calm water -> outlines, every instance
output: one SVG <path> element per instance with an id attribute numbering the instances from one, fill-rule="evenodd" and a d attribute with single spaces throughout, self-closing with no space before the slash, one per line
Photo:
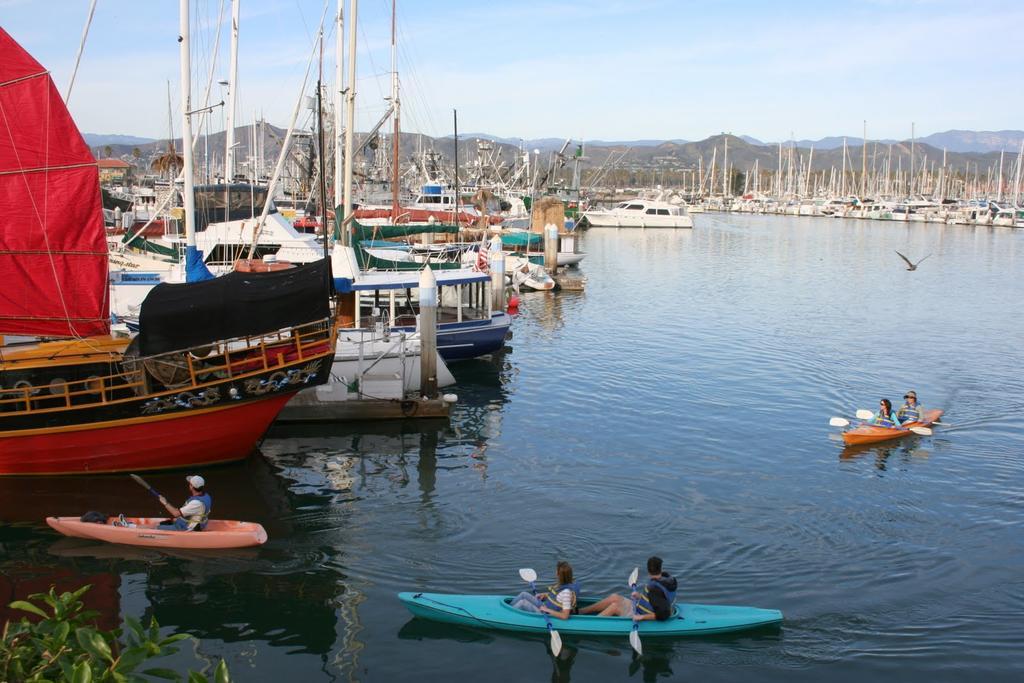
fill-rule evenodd
<path id="1" fill-rule="evenodd" d="M 263 548 L 214 558 L 119 548 L 58 538 L 39 522 L 47 514 L 77 514 L 86 509 L 157 514 L 150 498 L 125 477 L 0 481 L 0 601 L 49 585 L 94 582 L 97 605 L 198 635 L 203 645 L 178 655 L 173 665 L 197 667 L 226 656 L 237 680 L 634 680 L 889 681 L 1020 680 L 1024 673 L 1024 485 L 1024 230 L 706 214 L 692 231 L 592 230 L 584 236 L 586 293 L 527 294 L 507 350 L 492 360 L 458 364 L 460 404 L 450 424 L 272 431 L 258 458 L 205 472 L 220 516 L 261 520 L 272 539 Z M 520 589 L 517 568 L 531 565 L 549 580 L 556 559 L 569 559 L 589 595 L 621 590 L 629 571 L 655 551 L 680 579 L 682 600 L 778 607 L 787 616 L 782 629 L 739 636 L 645 643 L 646 656 L 634 660 L 626 640 L 569 640 L 559 662 L 546 651 L 546 640 L 414 621 L 395 598 L 396 591 L 511 592 Z M 827 419 L 898 398 L 914 387 L 926 407 L 945 407 L 949 428 L 895 445 L 844 451 Z M 180 474 L 152 476 L 156 487 L 179 498 L 184 486 Z M 932 253 L 917 272 L 905 272 L 894 248 L 916 259 Z"/>

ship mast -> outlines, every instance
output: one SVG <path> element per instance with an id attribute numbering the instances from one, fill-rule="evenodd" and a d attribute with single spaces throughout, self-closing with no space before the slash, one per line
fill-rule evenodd
<path id="1" fill-rule="evenodd" d="M 225 135 L 225 153 L 224 182 L 228 184 L 232 183 L 235 173 L 235 119 L 237 95 L 239 27 L 240 0 L 232 0 L 230 59 L 229 74 L 227 84 L 227 105 Z"/>
<path id="2" fill-rule="evenodd" d="M 400 140 L 400 110 L 397 59 L 396 0 L 392 0 L 391 48 L 392 70 L 392 79 L 391 102 L 393 110 L 392 188 L 392 223 L 397 225 L 399 210 Z"/>
<path id="3" fill-rule="evenodd" d="M 352 186 L 354 142 L 354 107 L 356 91 L 355 54 L 356 44 L 357 0 L 350 0 L 350 5 L 348 29 L 348 48 L 349 52 L 348 73 L 348 79 L 346 93 L 346 118 L 344 155 L 343 206 L 342 210 L 345 221 L 348 221 L 352 211 Z M 349 242 L 347 236 L 349 232 L 347 222 L 343 222 L 341 232 L 342 244 L 347 246 Z"/>
<path id="4" fill-rule="evenodd" d="M 191 108 L 190 48 L 189 0 L 180 0 L 179 5 L 180 84 L 180 91 L 182 115 L 183 181 L 184 218 L 186 241 L 186 275 L 194 259 L 200 258 L 196 250 L 195 219 L 195 206 L 193 172 L 194 166 L 192 143 Z"/>

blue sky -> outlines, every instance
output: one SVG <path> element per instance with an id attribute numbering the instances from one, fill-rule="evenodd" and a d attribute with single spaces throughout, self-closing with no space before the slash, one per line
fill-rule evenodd
<path id="1" fill-rule="evenodd" d="M 724 131 L 770 140 L 859 134 L 866 118 L 869 137 L 909 137 L 912 121 L 919 135 L 950 129 L 996 130 L 1024 128 L 1024 54 L 1016 37 L 1024 23 L 1024 3 L 989 0 L 864 0 L 860 2 L 621 0 L 399 0 L 400 70 L 403 94 L 403 130 L 436 135 L 451 134 L 451 109 L 459 109 L 459 130 L 511 137 L 569 137 L 589 139 L 701 138 Z M 167 80 L 171 81 L 173 107 L 178 107 L 177 1 L 171 0 L 99 0 L 70 105 L 82 131 L 166 137 L 168 126 Z M 323 0 L 242 0 L 239 95 L 242 123 L 260 111 L 274 124 L 285 125 L 298 94 Z M 67 85 L 90 0 L 0 0 L 0 24 L 51 71 L 62 93 Z M 380 117 L 389 87 L 390 0 L 362 0 L 359 7 L 357 128 L 364 131 Z M 193 0 L 194 88 L 206 83 L 221 0 Z M 227 28 L 222 30 L 215 81 L 227 76 Z M 324 81 L 333 81 L 333 28 L 329 31 Z"/>

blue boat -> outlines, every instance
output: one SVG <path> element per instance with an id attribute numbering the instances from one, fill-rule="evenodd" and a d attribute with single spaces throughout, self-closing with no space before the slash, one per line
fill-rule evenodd
<path id="1" fill-rule="evenodd" d="M 399 600 L 417 617 L 458 625 L 519 632 L 542 633 L 548 631 L 544 615 L 514 609 L 511 605 L 512 597 L 497 595 L 469 595 L 403 592 L 398 594 Z M 783 616 L 780 610 L 735 606 L 677 603 L 673 615 L 665 621 L 644 621 L 639 624 L 640 637 L 676 637 L 699 636 L 732 632 L 777 625 L 782 622 Z M 605 636 L 628 637 L 634 621 L 627 617 L 604 617 L 593 615 L 574 615 L 565 620 L 553 619 L 552 623 L 561 635 Z"/>
<path id="2" fill-rule="evenodd" d="M 502 348 L 511 325 L 511 317 L 504 310 L 491 310 L 491 275 L 468 268 L 435 270 L 439 304 L 437 312 L 437 348 L 444 361 L 464 360 L 490 354 Z M 416 331 L 416 317 L 419 311 L 418 300 L 419 270 L 360 270 L 344 262 L 344 253 L 353 254 L 351 248 L 336 248 L 334 258 L 335 288 L 339 295 L 354 295 L 348 306 L 351 318 L 338 332 L 343 335 L 348 329 L 363 332 L 374 329 L 396 334 L 400 333 L 411 334 Z"/>

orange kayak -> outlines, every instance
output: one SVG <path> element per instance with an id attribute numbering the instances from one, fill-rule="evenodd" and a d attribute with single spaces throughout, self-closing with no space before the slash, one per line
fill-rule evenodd
<path id="1" fill-rule="evenodd" d="M 938 420 L 943 415 L 943 410 L 926 410 L 923 415 L 924 419 L 917 422 L 908 423 L 899 428 L 892 428 L 866 424 L 862 424 L 845 431 L 842 435 L 843 440 L 846 445 L 857 445 L 868 444 L 901 438 L 913 434 L 908 428 L 915 426 L 925 427 Z"/>
<path id="2" fill-rule="evenodd" d="M 158 530 L 158 524 L 165 518 L 124 518 L 128 522 L 135 525 L 127 527 L 112 525 L 115 518 L 111 517 L 106 524 L 83 522 L 77 517 L 47 517 L 46 522 L 54 529 L 65 536 L 95 540 L 127 545 L 182 549 L 219 549 L 249 547 L 264 544 L 268 537 L 263 527 L 257 523 L 227 520 L 210 520 L 203 531 Z"/>

